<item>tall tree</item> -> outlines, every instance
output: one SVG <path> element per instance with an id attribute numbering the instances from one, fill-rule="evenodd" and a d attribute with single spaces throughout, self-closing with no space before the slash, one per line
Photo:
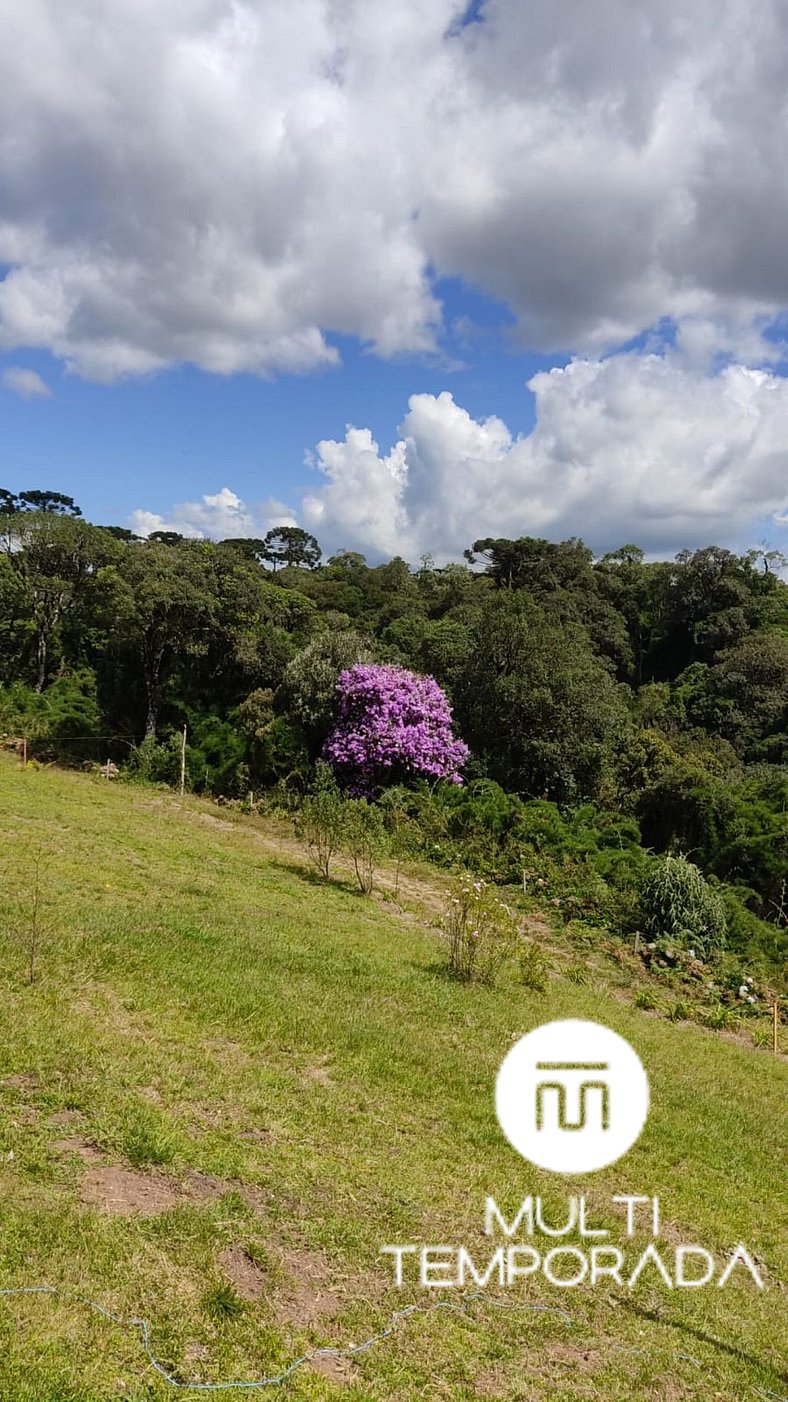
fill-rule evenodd
<path id="1" fill-rule="evenodd" d="M 149 541 L 129 548 L 120 567 L 126 593 L 118 605 L 124 615 L 122 622 L 125 642 L 131 644 L 138 655 L 146 696 L 145 738 L 155 738 L 160 713 L 163 681 L 173 658 L 204 650 L 214 617 L 216 596 L 212 586 L 209 558 L 200 543 L 190 542 L 174 545 Z"/>
<path id="2" fill-rule="evenodd" d="M 82 517 L 82 511 L 76 504 L 73 498 L 58 492 L 42 490 L 21 491 L 18 498 L 19 509 L 65 516 Z"/>
<path id="3" fill-rule="evenodd" d="M 35 687 L 39 693 L 45 685 L 51 643 L 67 612 L 71 608 L 89 576 L 100 565 L 105 553 L 105 540 L 101 530 L 73 516 L 44 511 L 8 516 L 3 533 L 3 542 L 8 557 L 19 578 L 35 631 Z"/>
<path id="4" fill-rule="evenodd" d="M 281 526 L 268 531 L 264 539 L 264 556 L 276 569 L 278 565 L 313 568 L 317 567 L 320 563 L 322 552 L 316 538 L 299 527 Z"/>
<path id="5" fill-rule="evenodd" d="M 596 796 L 629 725 L 628 689 L 616 684 L 604 662 L 595 656 L 587 633 L 578 623 L 564 623 L 523 595 L 493 594 L 470 636 L 467 662 L 453 690 L 459 728 L 491 777 L 509 789 L 530 797 L 543 797 L 563 801 Z"/>

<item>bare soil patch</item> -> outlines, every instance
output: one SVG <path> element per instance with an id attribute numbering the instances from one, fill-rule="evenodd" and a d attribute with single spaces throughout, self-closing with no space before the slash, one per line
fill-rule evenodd
<path id="1" fill-rule="evenodd" d="M 277 1305 L 277 1316 L 280 1322 L 299 1327 L 306 1327 L 322 1319 L 332 1319 L 340 1312 L 344 1301 L 342 1293 L 333 1280 L 328 1262 L 320 1253 L 306 1250 L 291 1250 L 285 1253 L 283 1264 L 292 1283 L 282 1293 Z"/>
<path id="2" fill-rule="evenodd" d="M 202 1202 L 214 1202 L 219 1200 L 236 1186 L 227 1180 L 195 1170 L 188 1170 L 184 1175 L 180 1185 L 184 1196 L 193 1201 Z"/>
<path id="3" fill-rule="evenodd" d="M 17 1073 L 3 1078 L 0 1084 L 3 1087 L 14 1089 L 23 1089 L 27 1090 L 34 1089 L 37 1085 L 37 1077 L 30 1073 Z"/>
<path id="4" fill-rule="evenodd" d="M 265 1279 L 263 1272 L 242 1247 L 235 1245 L 224 1249 L 219 1258 L 219 1263 L 225 1275 L 243 1299 L 253 1301 L 259 1300 L 264 1291 Z"/>
<path id="5" fill-rule="evenodd" d="M 83 1204 L 112 1215 L 155 1215 L 185 1203 L 198 1204 L 216 1202 L 232 1191 L 240 1193 L 251 1209 L 259 1214 L 265 1211 L 265 1196 L 261 1189 L 194 1170 L 187 1171 L 180 1179 L 106 1163 L 104 1154 L 98 1146 L 79 1136 L 75 1135 L 56 1140 L 52 1146 L 59 1152 L 73 1154 L 80 1158 L 86 1169 L 80 1188 L 80 1197 Z"/>
<path id="6" fill-rule="evenodd" d="M 70 1136 L 54 1141 L 53 1148 L 59 1152 L 76 1154 L 85 1164 L 100 1163 L 103 1157 L 102 1151 L 93 1143 L 79 1136 Z"/>
<path id="7" fill-rule="evenodd" d="M 348 1386 L 358 1379 L 359 1371 L 350 1357 L 325 1354 L 312 1359 L 309 1366 L 317 1372 L 324 1378 L 338 1386 Z"/>
<path id="8" fill-rule="evenodd" d="M 82 1122 L 84 1117 L 80 1111 L 75 1109 L 65 1109 L 56 1112 L 49 1117 L 49 1124 L 55 1127 L 59 1127 L 66 1128 L 78 1125 Z"/>
<path id="9" fill-rule="evenodd" d="M 334 1084 L 333 1078 L 329 1069 L 324 1063 L 320 1063 L 306 1069 L 305 1074 L 307 1079 L 324 1087 L 328 1087 Z"/>
<path id="10" fill-rule="evenodd" d="M 81 1200 L 85 1205 L 97 1208 L 104 1213 L 124 1216 L 136 1213 L 151 1216 L 174 1208 L 182 1199 L 174 1182 L 160 1175 L 149 1174 L 113 1165 L 101 1165 L 90 1168 L 84 1177 L 81 1189 Z"/>
<path id="11" fill-rule="evenodd" d="M 223 830 L 231 831 L 237 828 L 238 825 L 221 818 L 216 817 L 209 813 L 201 812 L 193 813 L 189 811 L 189 816 L 193 816 L 200 822 L 206 825 Z"/>

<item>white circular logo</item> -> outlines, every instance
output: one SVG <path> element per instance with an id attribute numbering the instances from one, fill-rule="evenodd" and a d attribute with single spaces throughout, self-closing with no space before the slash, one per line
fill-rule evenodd
<path id="1" fill-rule="evenodd" d="M 511 1049 L 501 1065 L 496 1084 L 496 1112 L 502 1130 L 514 1148 L 536 1166 L 559 1173 L 572 1174 L 595 1171 L 615 1162 L 635 1143 L 645 1123 L 649 1106 L 648 1077 L 638 1056 L 627 1041 L 607 1027 L 588 1021 L 570 1019 L 545 1023 L 521 1038 Z"/>

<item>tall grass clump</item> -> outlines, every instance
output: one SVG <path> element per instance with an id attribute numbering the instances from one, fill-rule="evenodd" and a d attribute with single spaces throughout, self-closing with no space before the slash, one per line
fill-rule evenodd
<path id="1" fill-rule="evenodd" d="M 684 947 L 694 949 L 699 958 L 707 960 L 725 948 L 726 918 L 724 905 L 720 896 L 707 882 L 698 868 L 681 856 L 667 856 L 656 863 L 641 889 L 640 910 L 644 930 L 650 939 L 670 939 Z"/>

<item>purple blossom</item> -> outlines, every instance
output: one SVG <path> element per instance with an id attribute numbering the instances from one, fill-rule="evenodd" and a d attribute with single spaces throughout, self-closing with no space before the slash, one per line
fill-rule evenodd
<path id="1" fill-rule="evenodd" d="M 444 692 L 433 678 L 421 676 L 396 666 L 358 663 L 340 674 L 337 688 L 339 701 L 337 722 L 325 745 L 322 753 L 338 777 L 352 792 L 370 794 L 390 784 L 412 782 L 419 779 L 448 779 L 458 784 L 462 782 L 459 771 L 469 755 L 468 747 L 453 735 L 451 709 Z"/>

